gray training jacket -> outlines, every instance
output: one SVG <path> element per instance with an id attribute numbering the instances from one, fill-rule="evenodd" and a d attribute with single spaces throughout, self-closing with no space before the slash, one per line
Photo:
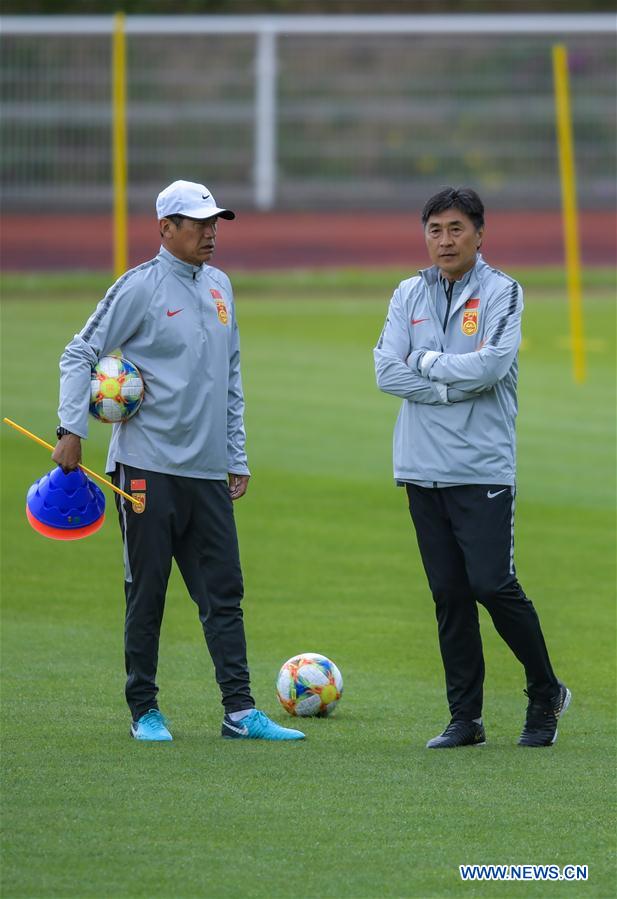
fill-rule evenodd
<path id="1" fill-rule="evenodd" d="M 522 289 L 516 281 L 488 265 L 479 254 L 473 270 L 455 285 L 446 331 L 438 311 L 445 307 L 444 290 L 436 267 L 420 271 L 418 275 L 402 282 L 392 296 L 386 322 L 374 353 L 377 383 L 381 390 L 404 399 L 394 430 L 394 473 L 396 480 L 437 486 L 459 484 L 492 484 L 515 485 L 515 422 L 517 411 L 517 356 L 521 338 Z"/>
<path id="2" fill-rule="evenodd" d="M 228 473 L 248 474 L 243 418 L 244 404 L 240 370 L 239 338 L 231 283 L 225 273 L 204 264 L 200 268 L 181 261 L 161 247 L 157 257 L 125 273 L 108 291 L 80 333 L 67 346 L 60 360 L 61 377 L 59 414 L 61 426 L 85 439 L 88 435 L 91 368 L 99 358 L 118 348 L 140 370 L 146 389 L 141 409 L 129 421 L 113 425 L 106 470 L 112 473 L 117 462 L 152 471 L 183 476 L 218 480 L 226 478 Z"/>

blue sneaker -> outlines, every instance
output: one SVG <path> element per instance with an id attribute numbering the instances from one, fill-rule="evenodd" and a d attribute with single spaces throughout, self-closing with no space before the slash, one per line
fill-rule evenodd
<path id="1" fill-rule="evenodd" d="M 281 741 L 300 740 L 305 738 L 305 734 L 297 730 L 280 726 L 266 716 L 263 712 L 253 709 L 239 721 L 233 721 L 228 715 L 224 716 L 221 733 L 223 737 L 231 739 L 260 739 L 274 741 Z"/>
<path id="2" fill-rule="evenodd" d="M 151 709 L 135 721 L 131 722 L 130 732 L 132 737 L 138 740 L 147 741 L 172 741 L 173 737 L 167 728 L 165 719 L 158 709 Z"/>

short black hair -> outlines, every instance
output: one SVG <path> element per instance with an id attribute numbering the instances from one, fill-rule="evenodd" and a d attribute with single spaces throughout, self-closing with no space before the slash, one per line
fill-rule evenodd
<path id="1" fill-rule="evenodd" d="M 167 215 L 163 217 L 171 221 L 177 228 L 181 228 L 181 223 L 185 216 L 178 214 L 170 214 L 172 215 Z M 160 237 L 164 237 L 163 231 L 159 228 Z"/>
<path id="2" fill-rule="evenodd" d="M 187 217 L 179 213 L 177 214 L 171 214 L 164 217 L 169 220 L 177 227 L 181 227 L 181 222 Z"/>
<path id="3" fill-rule="evenodd" d="M 464 187 L 460 188 L 446 187 L 434 195 L 426 202 L 422 211 L 422 223 L 424 227 L 432 215 L 437 214 L 452 208 L 458 209 L 467 215 L 477 230 L 484 226 L 484 205 L 478 194 L 471 188 Z"/>

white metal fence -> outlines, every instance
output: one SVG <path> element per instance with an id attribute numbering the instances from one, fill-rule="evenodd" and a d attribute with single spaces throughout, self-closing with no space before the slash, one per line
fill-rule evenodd
<path id="1" fill-rule="evenodd" d="M 126 17 L 130 205 L 133 211 L 148 208 L 161 185 L 180 177 L 208 182 L 227 203 L 246 208 L 396 208 L 418 203 L 434 187 L 449 183 L 476 185 L 495 208 L 557 208 L 559 203 L 550 47 L 557 41 L 566 43 L 569 52 L 580 202 L 597 209 L 615 204 L 615 23 L 611 15 L 380 16 Z M 111 16 L 3 17 L 2 24 L 2 191 L 5 210 L 107 209 L 111 202 Z"/>

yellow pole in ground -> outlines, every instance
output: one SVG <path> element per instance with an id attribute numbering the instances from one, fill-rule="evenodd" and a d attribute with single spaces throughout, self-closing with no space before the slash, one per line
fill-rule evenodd
<path id="1" fill-rule="evenodd" d="M 552 49 L 555 92 L 556 120 L 561 186 L 566 265 L 569 302 L 569 311 L 574 380 L 578 383 L 584 382 L 586 375 L 586 365 L 583 326 L 580 256 L 579 247 L 578 220 L 572 126 L 570 100 L 567 48 L 563 45 L 554 45 Z"/>
<path id="2" fill-rule="evenodd" d="M 126 52 L 125 15 L 117 12 L 114 17 L 112 48 L 112 107 L 113 189 L 114 271 L 116 279 L 128 269 L 127 190 L 126 87 Z"/>

